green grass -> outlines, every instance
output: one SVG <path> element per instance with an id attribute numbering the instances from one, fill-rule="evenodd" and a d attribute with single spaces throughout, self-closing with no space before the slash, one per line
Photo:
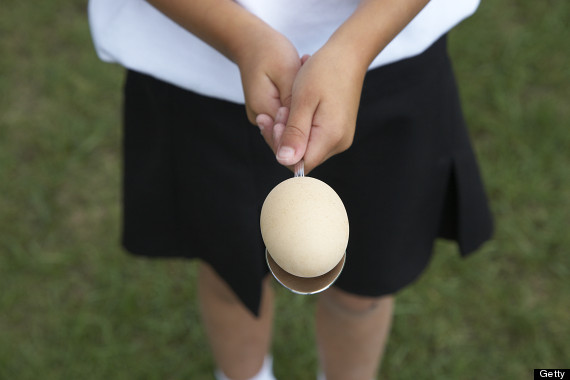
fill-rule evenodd
<path id="1" fill-rule="evenodd" d="M 87 25 L 84 1 L 23 2 L 4 0 L 0 20 L 0 254 L 0 379 L 210 379 L 213 366 L 199 319 L 195 297 L 195 264 L 177 260 L 163 261 L 133 259 L 119 249 L 119 174 L 121 68 L 99 62 L 94 53 Z M 478 14 L 461 25 L 449 38 L 463 101 L 497 222 L 495 238 L 475 255 L 465 260 L 458 258 L 454 244 L 438 242 L 435 258 L 424 276 L 398 296 L 394 326 L 381 372 L 384 379 L 530 379 L 533 367 L 567 368 L 570 364 L 570 119 L 567 103 L 570 98 L 569 32 L 570 3 L 564 0 L 484 1 Z M 279 288 L 274 349 L 276 374 L 282 379 L 313 379 L 317 364 L 311 319 L 315 298 L 295 296 Z"/>

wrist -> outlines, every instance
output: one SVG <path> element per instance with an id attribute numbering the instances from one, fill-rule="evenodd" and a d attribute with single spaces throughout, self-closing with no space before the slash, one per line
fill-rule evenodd
<path id="1" fill-rule="evenodd" d="M 339 27 L 326 43 L 327 48 L 334 50 L 349 64 L 352 69 L 362 73 L 365 73 L 372 62 L 389 41 L 388 37 L 383 39 L 379 33 L 370 31 L 353 21 L 349 19 L 346 23 Z"/>
<path id="2" fill-rule="evenodd" d="M 282 37 L 277 31 L 263 21 L 254 16 L 256 18 L 250 21 L 240 29 L 239 36 L 228 45 L 228 58 L 239 66 L 245 63 L 259 58 L 258 53 L 264 54 L 279 46 L 279 38 Z"/>
<path id="3" fill-rule="evenodd" d="M 228 42 L 228 58 L 239 66 L 242 62 L 246 62 L 255 59 L 256 53 L 266 51 L 272 48 L 275 43 L 276 39 L 280 36 L 279 33 L 263 20 L 250 13 L 235 30 Z"/>
<path id="4" fill-rule="evenodd" d="M 352 80 L 357 82 L 363 80 L 371 61 L 367 57 L 359 48 L 355 47 L 356 43 L 345 43 L 342 39 L 332 36 L 329 40 L 315 55 L 320 55 L 324 56 L 323 62 L 328 62 L 331 66 L 335 67 L 335 71 Z"/>
<path id="5" fill-rule="evenodd" d="M 430 0 L 362 0 L 355 11 L 335 32 L 326 44 L 335 46 L 349 56 L 360 69 L 367 69 L 372 62 L 380 53 L 422 9 Z"/>

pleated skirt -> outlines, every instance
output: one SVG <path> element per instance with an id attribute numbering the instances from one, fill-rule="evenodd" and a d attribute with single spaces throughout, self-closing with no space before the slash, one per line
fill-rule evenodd
<path id="1" fill-rule="evenodd" d="M 394 294 L 413 282 L 426 268 L 432 254 L 434 242 L 439 237 L 456 241 L 461 256 L 475 251 L 492 236 L 493 222 L 477 162 L 463 116 L 444 36 L 421 55 L 372 70 L 365 79 L 353 145 L 346 151 L 331 158 L 310 173 L 335 189 L 345 204 L 350 222 L 350 234 L 345 267 L 335 286 L 352 293 L 367 296 Z M 256 127 L 248 122 L 243 105 L 206 97 L 158 80 L 142 73 L 127 71 L 124 93 L 123 172 L 123 246 L 132 254 L 150 257 L 180 257 L 203 260 L 211 265 L 253 313 L 258 313 L 262 280 L 268 273 L 259 226 L 259 216 L 263 201 L 272 188 L 293 174 L 278 164 Z"/>

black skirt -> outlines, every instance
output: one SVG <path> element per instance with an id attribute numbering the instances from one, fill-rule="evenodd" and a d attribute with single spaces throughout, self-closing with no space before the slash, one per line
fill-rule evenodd
<path id="1" fill-rule="evenodd" d="M 446 40 L 442 38 L 421 55 L 370 71 L 365 79 L 354 141 L 350 149 L 332 158 L 309 174 L 323 180 L 336 190 L 345 204 L 350 222 L 350 235 L 345 268 L 335 285 L 351 293 L 369 296 L 392 294 L 414 281 L 426 267 L 431 256 L 434 240 L 438 237 L 456 240 L 462 256 L 472 252 L 492 235 L 492 220 L 480 175 L 463 118 L 453 74 L 446 48 Z M 243 105 L 202 96 L 129 70 L 125 86 L 124 113 L 124 173 L 123 244 L 130 253 L 143 256 L 199 258 L 211 264 L 252 312 L 257 313 L 261 294 L 261 282 L 268 272 L 259 226 L 260 209 L 265 197 L 274 186 L 293 175 L 278 163 L 256 127 L 248 122 Z"/>

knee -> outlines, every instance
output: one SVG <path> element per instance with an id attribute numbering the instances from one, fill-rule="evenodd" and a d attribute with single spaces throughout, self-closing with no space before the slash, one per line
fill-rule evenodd
<path id="1" fill-rule="evenodd" d="M 349 317 L 365 317 L 380 310 L 384 310 L 387 308 L 392 308 L 394 296 L 390 295 L 378 297 L 372 297 L 356 295 L 349 293 L 333 287 L 321 294 L 320 299 L 321 305 L 330 312 Z"/>

